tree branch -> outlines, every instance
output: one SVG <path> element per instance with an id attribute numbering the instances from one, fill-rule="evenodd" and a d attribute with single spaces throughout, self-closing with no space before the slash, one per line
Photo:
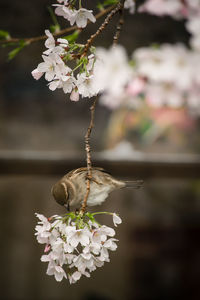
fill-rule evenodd
<path id="1" fill-rule="evenodd" d="M 96 97 L 91 107 L 90 106 L 91 117 L 89 126 L 87 132 L 85 136 L 85 146 L 87 165 L 87 169 L 86 188 L 86 193 L 84 198 L 83 201 L 81 209 L 81 214 L 84 214 L 87 204 L 87 200 L 90 192 L 90 183 L 92 176 L 92 169 L 91 154 L 90 137 L 92 130 L 94 126 L 94 117 L 96 104 L 98 96 L 96 96 Z"/>
<path id="2" fill-rule="evenodd" d="M 119 21 L 116 28 L 116 32 L 113 39 L 113 45 L 115 46 L 118 42 L 122 27 L 124 23 L 124 3 L 125 1 L 124 0 L 120 3 L 122 4 L 120 9 L 119 12 Z"/>
<path id="3" fill-rule="evenodd" d="M 97 33 L 95 33 L 88 39 L 83 51 L 82 55 L 81 55 L 82 57 L 86 55 L 88 50 L 92 43 L 95 38 L 103 31 L 115 14 L 123 8 L 123 6 L 121 2 L 119 2 L 111 11 L 108 15 L 105 20 L 96 32 Z"/>
<path id="4" fill-rule="evenodd" d="M 23 40 L 24 41 L 28 44 L 29 44 L 43 40 L 47 39 L 47 36 L 45 35 L 41 35 L 41 36 L 26 38 L 12 38 L 4 40 L 0 40 L 0 44 L 18 43 L 19 42 Z M 77 27 L 78 26 L 71 26 L 73 27 L 68 27 L 63 29 L 58 32 L 53 33 L 54 38 L 55 37 L 60 36 L 64 34 L 68 33 L 75 30 L 79 30 L 82 31 L 82 29 Z M 108 8 L 101 11 L 97 14 L 95 16 L 96 19 L 98 19 L 111 11 L 117 6 L 115 5 L 109 7 Z M 89 21 L 88 19 L 88 24 L 91 23 L 90 19 Z"/>

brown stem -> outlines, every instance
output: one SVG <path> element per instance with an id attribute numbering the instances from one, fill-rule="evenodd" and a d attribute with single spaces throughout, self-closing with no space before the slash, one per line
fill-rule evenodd
<path id="1" fill-rule="evenodd" d="M 0 44 L 17 43 L 21 41 L 22 40 L 29 44 L 43 40 L 47 39 L 47 36 L 45 35 L 41 35 L 41 36 L 26 38 L 12 38 L 0 41 Z M 76 30 L 82 31 L 83 30 L 77 27 L 78 26 L 73 26 L 71 27 L 70 27 L 63 29 L 58 32 L 53 33 L 54 38 L 55 37 L 60 36 L 62 35 L 70 32 Z M 109 7 L 108 8 L 101 11 L 97 14 L 95 16 L 96 19 L 98 19 L 111 11 L 117 6 L 115 5 Z M 91 23 L 90 19 L 89 21 L 88 19 L 88 23 Z"/>
<path id="2" fill-rule="evenodd" d="M 95 33 L 88 39 L 83 51 L 82 55 L 81 55 L 82 57 L 86 55 L 89 48 L 93 42 L 94 39 L 103 31 L 115 14 L 123 8 L 123 6 L 121 2 L 119 2 L 111 11 L 108 15 L 105 20 L 96 32 L 97 33 Z"/>
<path id="3" fill-rule="evenodd" d="M 96 104 L 98 96 L 97 95 L 91 107 L 90 108 L 91 116 L 90 123 L 85 136 L 85 148 L 86 152 L 87 168 L 86 188 L 86 193 L 84 197 L 80 213 L 83 214 L 84 214 L 87 205 L 87 201 L 90 191 L 90 183 L 92 176 L 92 167 L 91 156 L 90 137 L 92 130 L 94 126 L 94 117 Z"/>
<path id="4" fill-rule="evenodd" d="M 122 27 L 124 23 L 124 1 L 121 2 L 122 5 L 119 11 L 119 16 L 120 14 L 119 21 L 116 28 L 116 32 L 113 39 L 113 45 L 115 46 L 118 42 Z"/>

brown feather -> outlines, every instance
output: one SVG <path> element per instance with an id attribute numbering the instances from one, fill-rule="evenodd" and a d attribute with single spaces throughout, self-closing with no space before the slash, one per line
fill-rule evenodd
<path id="1" fill-rule="evenodd" d="M 71 176 L 73 176 L 75 174 L 81 173 L 86 171 L 88 170 L 87 167 L 81 167 L 77 169 L 74 169 L 66 174 L 64 177 L 66 176 L 67 178 L 71 178 Z M 100 171 L 108 173 L 102 168 L 100 167 L 92 167 L 92 170 L 100 170 Z"/>

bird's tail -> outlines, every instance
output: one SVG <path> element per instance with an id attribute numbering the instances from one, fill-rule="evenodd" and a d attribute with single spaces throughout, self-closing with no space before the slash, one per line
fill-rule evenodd
<path id="1" fill-rule="evenodd" d="M 143 180 L 137 180 L 133 181 L 124 181 L 125 183 L 125 187 L 130 188 L 132 188 L 137 189 L 142 187 L 143 185 Z"/>

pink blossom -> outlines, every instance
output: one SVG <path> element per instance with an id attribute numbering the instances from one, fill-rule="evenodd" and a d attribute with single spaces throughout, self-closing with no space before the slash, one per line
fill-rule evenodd
<path id="1" fill-rule="evenodd" d="M 126 89 L 126 91 L 129 95 L 134 96 L 138 95 L 139 94 L 144 90 L 145 84 L 145 80 L 139 77 L 134 78 L 132 81 L 130 81 Z"/>
<path id="2" fill-rule="evenodd" d="M 183 5 L 181 1 L 179 0 L 148 0 L 139 8 L 139 12 L 146 12 L 160 16 L 165 15 L 171 15 L 177 17 L 178 17 L 182 14 L 179 12 L 181 12 Z"/>
<path id="3" fill-rule="evenodd" d="M 75 102 L 79 101 L 79 95 L 78 90 L 77 92 L 74 88 L 71 93 L 70 98 L 71 101 L 75 101 Z"/>
<path id="4" fill-rule="evenodd" d="M 42 76 L 44 73 L 45 72 L 42 72 L 38 71 L 37 67 L 36 69 L 34 69 L 31 73 L 34 79 L 39 80 Z"/>

